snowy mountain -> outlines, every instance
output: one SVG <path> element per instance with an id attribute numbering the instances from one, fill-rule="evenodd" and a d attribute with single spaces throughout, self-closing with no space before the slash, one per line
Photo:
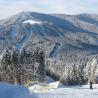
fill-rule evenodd
<path id="1" fill-rule="evenodd" d="M 84 14 L 75 15 L 55 14 L 46 14 L 34 12 L 23 12 L 8 18 L 0 21 L 0 54 L 7 46 L 10 50 L 14 46 L 20 51 L 24 48 L 25 48 L 32 51 L 36 46 L 42 47 L 44 49 L 46 56 L 46 66 L 47 74 L 54 74 L 57 79 L 61 77 L 62 75 L 61 71 L 64 71 L 66 65 L 71 66 L 75 65 L 80 66 L 86 67 L 86 65 L 91 58 L 97 57 L 98 51 L 98 15 Z M 52 66 L 53 68 L 53 69 L 51 68 Z M 60 65 L 60 69 L 59 67 Z"/>
<path id="2" fill-rule="evenodd" d="M 59 47 L 63 48 L 64 44 L 67 48 L 68 47 L 73 50 L 76 48 L 78 50 L 89 50 L 91 54 L 92 52 L 97 54 L 97 45 L 98 33 L 98 26 L 96 25 L 97 21 L 97 15 L 92 15 L 82 14 L 74 16 L 66 15 L 51 15 L 39 13 L 33 12 L 24 12 L 20 13 L 7 19 L 0 21 L 0 44 L 1 42 L 0 48 L 1 52 L 6 46 L 11 48 L 14 44 L 17 48 L 17 49 L 21 49 L 26 43 L 30 43 L 34 42 L 35 45 L 35 39 L 38 39 L 37 43 L 44 42 L 46 42 L 46 44 L 52 43 L 54 46 L 56 41 L 58 43 L 62 46 Z M 93 47 L 93 52 L 92 50 Z M 86 46 L 88 47 L 85 47 Z"/>

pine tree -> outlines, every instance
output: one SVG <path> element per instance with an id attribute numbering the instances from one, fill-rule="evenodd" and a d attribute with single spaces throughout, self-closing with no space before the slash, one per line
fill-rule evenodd
<path id="1" fill-rule="evenodd" d="M 85 82 L 84 75 L 83 67 L 80 65 L 77 69 L 77 74 L 79 85 L 81 85 Z"/>
<path id="2" fill-rule="evenodd" d="M 34 65 L 33 60 L 34 62 L 33 58 L 33 54 L 28 50 L 25 49 L 25 48 L 21 51 L 20 58 L 20 62 L 22 66 L 22 82 L 24 82 L 24 83 L 29 80 L 32 81 L 33 75 Z"/>
<path id="3" fill-rule="evenodd" d="M 34 60 L 34 64 L 36 65 L 34 65 L 36 69 L 35 70 L 36 73 L 34 77 L 36 77 L 37 80 L 41 82 L 45 81 L 44 80 L 45 72 L 45 55 L 43 51 L 41 50 L 43 49 L 37 48 L 36 49 L 34 52 L 34 56 L 33 54 Z"/>
<path id="4" fill-rule="evenodd" d="M 10 57 L 11 59 L 11 54 L 9 50 L 7 48 L 3 51 L 2 55 L 1 64 L 0 70 L 1 80 L 2 81 L 10 82 L 10 77 L 12 76 L 11 73 L 11 61 Z M 12 81 L 14 80 L 12 79 L 11 79 Z"/>
<path id="5" fill-rule="evenodd" d="M 95 74 L 97 66 L 97 60 L 98 59 L 94 58 L 93 59 L 87 62 L 87 65 L 84 71 L 85 71 L 85 77 L 88 81 L 88 82 L 92 81 L 90 82 L 96 82 L 96 78 Z"/>
<path id="6" fill-rule="evenodd" d="M 63 72 L 62 78 L 65 78 L 63 80 L 65 85 L 69 85 L 70 79 L 70 74 L 71 76 L 70 71 L 71 73 L 70 67 L 66 65 L 66 66 Z"/>
<path id="7" fill-rule="evenodd" d="M 1 76 L 0 80 L 5 81 L 10 83 L 14 83 L 23 84 L 27 82 L 28 80 L 32 81 L 33 79 L 33 81 L 38 80 L 36 81 L 42 82 L 44 81 L 45 71 L 45 55 L 43 51 L 41 49 L 37 48 L 32 52 L 28 50 L 24 49 L 21 52 L 21 53 L 18 52 L 16 48 L 13 48 L 11 52 L 7 49 L 3 52 L 1 63 L 0 72 L 0 76 Z"/>
<path id="8" fill-rule="evenodd" d="M 14 80 L 14 82 L 21 84 L 21 66 L 20 62 L 19 58 L 20 60 L 19 56 L 19 52 L 15 49 L 17 48 L 13 48 L 12 53 L 11 61 L 12 63 L 12 68 Z"/>
<path id="9" fill-rule="evenodd" d="M 71 83 L 69 84 L 78 84 L 78 80 L 77 71 L 77 66 L 74 64 L 71 69 L 71 73 L 70 77 L 71 81 L 70 80 Z"/>

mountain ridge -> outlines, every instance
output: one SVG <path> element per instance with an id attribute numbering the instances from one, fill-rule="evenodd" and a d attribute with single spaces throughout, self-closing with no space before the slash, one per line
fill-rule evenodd
<path id="1" fill-rule="evenodd" d="M 15 15 L 10 18 L 6 19 L 8 20 L 3 20 L 3 22 L 0 22 L 0 31 L 1 35 L 2 35 L 0 39 L 3 41 L 4 38 L 3 33 L 8 32 L 14 32 L 10 30 L 13 29 L 14 26 L 14 31 L 16 28 L 16 32 L 20 35 L 18 36 L 17 35 L 18 34 L 11 33 L 11 36 L 13 34 L 15 39 L 15 35 L 16 36 L 19 37 L 21 35 L 20 41 L 22 37 L 25 38 L 22 36 L 29 36 L 30 34 L 36 36 L 34 35 L 41 37 L 60 37 L 73 39 L 73 37 L 77 37 L 77 35 L 80 36 L 84 36 L 84 38 L 88 39 L 86 40 L 92 39 L 92 41 L 89 42 L 92 44 L 96 44 L 96 42 L 93 42 L 98 39 L 97 37 L 98 35 L 96 31 L 95 33 L 93 29 L 92 31 L 93 31 L 92 33 L 89 29 L 91 28 L 81 28 L 84 26 L 79 24 L 81 24 L 81 21 L 75 20 L 77 19 L 77 15 L 70 15 L 70 18 L 68 14 L 68 16 L 64 15 L 65 19 L 62 18 L 60 13 L 57 17 L 57 15 L 52 15 L 40 13 L 32 12 L 22 12 L 20 13 Z M 41 22 L 41 24 L 35 23 L 34 24 L 26 23 L 24 24 L 23 22 L 27 20 L 30 20 L 37 21 Z M 88 25 L 87 20 L 85 23 L 87 23 L 87 24 L 84 24 L 89 27 L 89 26 L 95 27 L 95 23 L 94 26 L 93 26 L 90 24 Z M 11 38 L 8 40 L 12 39 L 9 33 L 8 35 L 7 33 L 7 36 L 6 35 L 5 33 L 5 37 L 7 37 L 8 36 Z M 85 15 L 89 15 L 87 14 L 81 14 L 78 16 Z M 30 32 L 34 32 L 31 34 Z M 74 40 L 78 40 L 80 39 L 76 39 Z M 89 38 L 86 38 L 87 37 L 89 36 Z M 22 33 L 25 32 L 24 34 Z M 35 34 L 33 34 L 34 33 L 35 31 Z M 14 44 L 16 43 L 15 41 Z M 98 28 L 97 26 L 96 28 Z M 9 30 L 6 30 L 7 29 Z M 29 35 L 28 33 L 29 32 Z"/>

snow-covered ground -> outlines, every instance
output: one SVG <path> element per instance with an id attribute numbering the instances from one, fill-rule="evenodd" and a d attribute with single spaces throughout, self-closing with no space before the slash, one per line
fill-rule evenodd
<path id="1" fill-rule="evenodd" d="M 41 22 L 33 20 L 26 20 L 22 23 L 26 23 L 35 24 L 41 24 Z"/>
<path id="2" fill-rule="evenodd" d="M 91 90 L 89 89 L 88 85 L 86 86 L 80 87 L 76 86 L 78 87 L 67 87 L 55 89 L 51 89 L 47 92 L 40 94 L 42 93 L 37 94 L 37 97 L 40 98 L 98 98 L 98 84 L 96 89 L 95 87 L 93 90 Z"/>
<path id="3" fill-rule="evenodd" d="M 46 77 L 46 80 L 47 84 L 43 85 L 42 91 L 44 89 L 45 89 L 44 92 L 41 92 L 41 90 L 38 92 L 34 92 L 34 91 L 36 88 L 34 89 L 28 89 L 24 87 L 22 87 L 18 85 L 11 85 L 4 83 L 0 83 L 0 98 L 98 98 L 98 87 L 97 83 L 96 85 L 93 85 L 93 88 L 95 89 L 91 90 L 89 89 L 89 85 L 77 86 L 72 86 L 68 87 L 70 86 L 65 86 L 62 84 L 59 85 L 57 89 L 55 88 L 56 89 L 45 88 L 44 86 L 49 84 L 55 82 L 54 80 L 49 77 Z M 29 90 L 33 90 L 31 91 Z"/>
<path id="4" fill-rule="evenodd" d="M 17 85 L 13 85 L 5 83 L 0 83 L 0 98 L 30 98 L 30 94 L 27 88 Z"/>

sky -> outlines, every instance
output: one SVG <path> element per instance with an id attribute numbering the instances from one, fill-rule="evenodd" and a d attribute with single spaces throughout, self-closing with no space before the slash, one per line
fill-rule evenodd
<path id="1" fill-rule="evenodd" d="M 0 19 L 3 19 L 11 16 L 15 14 L 19 13 L 23 11 L 31 11 L 45 13 L 57 13 L 70 14 L 74 14 L 87 13 L 98 14 L 98 0 L 0 0 Z"/>

